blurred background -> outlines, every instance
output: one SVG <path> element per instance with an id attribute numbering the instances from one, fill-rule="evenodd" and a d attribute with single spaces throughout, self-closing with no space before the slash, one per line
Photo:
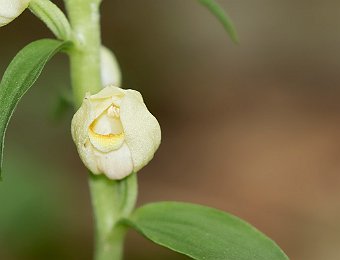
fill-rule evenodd
<path id="1" fill-rule="evenodd" d="M 159 120 L 162 127 L 162 144 L 153 161 L 139 173 L 139 204 L 162 200 L 176 200 L 204 204 L 230 212 L 250 222 L 277 242 L 291 258 L 303 260 L 340 259 L 340 174 L 340 50 L 340 2 L 330 0 L 320 1 L 218 0 L 233 18 L 239 33 L 240 45 L 232 44 L 223 28 L 209 12 L 195 1 L 173 0 L 169 1 L 149 0 L 137 1 L 103 0 L 102 25 L 103 43 L 114 51 L 121 65 L 125 87 L 141 90 L 150 110 Z M 92 259 L 93 245 L 92 219 L 86 171 L 79 159 L 71 139 L 70 130 L 71 111 L 57 121 L 53 115 L 59 96 L 69 89 L 68 60 L 64 55 L 57 55 L 49 64 L 36 84 L 23 99 L 16 111 L 7 131 L 3 179 L 0 185 L 0 259 L 8 260 L 53 259 Z M 16 52 L 32 40 L 53 35 L 27 10 L 18 20 L 0 29 L 0 68 L 1 74 Z M 150 243 L 135 233 L 129 232 L 126 246 L 126 259 L 188 259 Z M 54 1 L 61 7 L 62 1 Z"/>

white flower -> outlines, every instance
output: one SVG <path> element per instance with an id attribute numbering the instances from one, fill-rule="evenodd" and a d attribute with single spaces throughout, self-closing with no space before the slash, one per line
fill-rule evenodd
<path id="1" fill-rule="evenodd" d="M 5 25 L 9 23 L 17 17 L 28 7 L 30 0 L 0 0 L 0 27 Z"/>
<path id="2" fill-rule="evenodd" d="M 115 56 L 111 50 L 103 46 L 102 46 L 100 51 L 101 67 L 101 78 L 103 86 L 113 85 L 116 86 L 120 87 L 121 85 L 121 71 L 117 60 Z"/>
<path id="3" fill-rule="evenodd" d="M 73 139 L 77 147 L 80 157 L 85 165 L 95 174 L 104 174 L 111 179 L 121 179 L 127 176 L 133 172 L 137 172 L 151 160 L 161 141 L 161 131 L 157 120 L 148 110 L 144 103 L 140 93 L 133 90 L 126 90 L 116 87 L 110 86 L 105 88 L 95 95 L 87 95 L 84 100 L 82 105 L 73 117 L 71 129 Z"/>

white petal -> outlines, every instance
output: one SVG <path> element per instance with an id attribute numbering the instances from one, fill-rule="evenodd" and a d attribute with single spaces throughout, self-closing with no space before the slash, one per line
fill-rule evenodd
<path id="1" fill-rule="evenodd" d="M 87 93 L 80 108 L 79 108 L 74 117 L 80 118 L 75 121 L 79 121 L 78 124 L 84 124 L 84 120 L 88 123 L 87 127 L 106 110 L 112 105 L 119 107 L 121 102 L 122 97 L 125 95 L 124 91 L 118 87 L 108 86 L 103 89 L 95 95 L 91 95 Z"/>
<path id="2" fill-rule="evenodd" d="M 99 171 L 105 174 L 108 178 L 117 180 L 118 179 L 122 179 L 127 176 L 133 172 L 133 164 L 130 151 L 127 145 L 125 143 L 117 150 L 115 150 L 108 153 L 103 153 L 95 150 L 96 159 Z"/>
<path id="3" fill-rule="evenodd" d="M 93 150 L 92 146 L 88 138 L 88 128 L 93 120 L 90 116 L 91 114 L 91 106 L 88 100 L 89 99 L 85 99 L 82 105 L 73 117 L 71 125 L 71 129 L 72 137 L 75 143 L 80 157 L 86 167 L 94 173 L 99 173 L 96 161 L 94 157 Z"/>
<path id="4" fill-rule="evenodd" d="M 118 62 L 112 51 L 111 51 L 107 48 L 103 46 L 102 46 L 100 51 L 101 67 L 101 78 L 103 86 L 113 85 L 116 86 L 121 86 L 121 73 Z"/>
<path id="5" fill-rule="evenodd" d="M 110 86 L 106 87 L 96 94 L 90 96 L 88 93 L 83 103 L 88 102 L 91 108 L 90 109 L 90 113 L 89 115 L 91 118 L 93 120 L 98 117 L 106 110 L 112 105 L 119 107 L 121 102 L 121 99 L 124 95 L 124 91 L 117 87 Z"/>
<path id="6" fill-rule="evenodd" d="M 30 0 L 0 0 L 0 26 L 3 26 L 7 24 L 13 20 L 18 16 L 28 7 L 29 1 Z"/>
<path id="7" fill-rule="evenodd" d="M 100 111 L 102 112 L 107 109 L 110 105 L 114 104 L 115 106 L 120 107 L 121 100 L 124 95 L 125 95 L 123 90 L 117 87 L 111 86 L 107 86 L 95 95 L 89 96 L 89 100 L 91 101 L 91 104 L 96 111 Z M 97 118 L 101 113 L 96 116 Z"/>
<path id="8" fill-rule="evenodd" d="M 97 174 L 101 174 L 102 172 L 98 169 L 98 165 L 96 156 L 95 155 L 95 151 L 89 140 L 87 140 L 83 145 L 79 147 L 77 146 L 80 157 L 84 164 L 92 173 Z"/>
<path id="9" fill-rule="evenodd" d="M 161 139 L 161 130 L 157 120 L 148 110 L 141 95 L 138 91 L 130 90 L 125 90 L 125 95 L 121 101 L 120 116 L 125 135 L 125 140 L 130 150 L 134 166 L 134 171 L 137 172 L 143 167 L 152 159 L 155 152 L 159 147 Z"/>
<path id="10" fill-rule="evenodd" d="M 90 99 L 93 101 L 97 99 L 116 98 L 120 98 L 124 96 L 124 90 L 121 89 L 117 87 L 111 85 L 102 89 L 101 91 L 94 95 L 90 96 Z"/>

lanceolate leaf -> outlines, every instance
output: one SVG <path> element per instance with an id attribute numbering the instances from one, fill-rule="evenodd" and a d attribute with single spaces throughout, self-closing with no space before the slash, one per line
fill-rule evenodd
<path id="1" fill-rule="evenodd" d="M 68 47 L 68 42 L 64 42 L 48 39 L 43 39 L 31 43 L 25 47 L 17 54 L 8 67 L 3 76 L 0 86 L 0 174 L 1 176 L 3 153 L 5 132 L 10 119 L 19 101 L 28 89 L 32 86 L 39 76 L 48 60 L 56 53 L 62 49 Z"/>
<path id="2" fill-rule="evenodd" d="M 288 258 L 280 248 L 270 239 L 249 224 L 236 217 L 221 211 L 203 206 L 184 203 L 170 202 L 160 202 L 146 205 L 136 210 L 130 219 L 126 220 L 127 224 L 155 243 L 188 256 L 194 259 L 203 260 L 287 260 Z"/>
<path id="3" fill-rule="evenodd" d="M 233 42 L 238 43 L 238 38 L 237 33 L 232 21 L 227 14 L 218 3 L 213 0 L 198 0 L 201 4 L 207 7 L 211 12 L 222 24 L 229 35 Z"/>

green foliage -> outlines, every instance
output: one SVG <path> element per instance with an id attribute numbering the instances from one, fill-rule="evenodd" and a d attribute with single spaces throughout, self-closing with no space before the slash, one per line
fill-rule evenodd
<path id="1" fill-rule="evenodd" d="M 56 98 L 55 104 L 53 106 L 51 110 L 51 119 L 52 119 L 58 122 L 65 117 L 65 115 L 69 113 L 71 110 L 72 112 L 74 111 L 73 104 L 74 106 L 73 100 L 73 96 L 71 91 L 69 91 L 67 92 L 59 93 L 59 94 Z"/>
<path id="2" fill-rule="evenodd" d="M 5 132 L 11 117 L 20 99 L 38 78 L 47 62 L 51 57 L 59 51 L 67 47 L 70 43 L 47 39 L 43 39 L 31 43 L 22 49 L 14 58 L 6 70 L 0 84 L 0 140 L 0 174 L 1 174 L 3 154 Z"/>
<path id="3" fill-rule="evenodd" d="M 64 13 L 52 2 L 48 0 L 31 0 L 29 4 L 29 8 L 37 17 L 41 19 L 54 34 L 58 39 L 65 40 L 70 40 L 71 34 L 71 28 L 69 23 Z"/>
<path id="4" fill-rule="evenodd" d="M 215 209 L 193 204 L 172 202 L 160 202 L 146 205 L 136 210 L 130 219 L 126 220 L 126 224 L 134 228 L 144 236 L 157 244 L 199 260 L 287 260 L 288 258 L 280 248 L 275 243 L 246 222 L 236 217 L 221 211 Z"/>
<path id="5" fill-rule="evenodd" d="M 234 43 L 238 43 L 238 36 L 235 28 L 232 21 L 228 15 L 222 8 L 220 5 L 213 0 L 198 0 L 201 4 L 207 7 L 211 12 L 222 24 L 227 32 Z"/>

